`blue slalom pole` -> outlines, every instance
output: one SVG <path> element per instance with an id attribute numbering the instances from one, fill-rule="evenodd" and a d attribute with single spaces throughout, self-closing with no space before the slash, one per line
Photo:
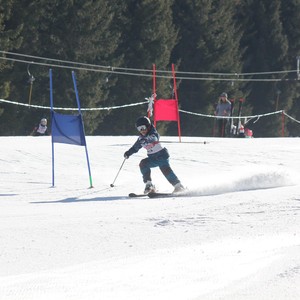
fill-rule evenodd
<path id="1" fill-rule="evenodd" d="M 83 120 L 81 112 L 80 102 L 77 88 L 76 79 L 74 71 L 72 71 L 72 75 L 74 87 L 76 98 L 77 103 L 78 107 L 79 114 L 81 119 L 81 123 L 83 131 L 84 143 L 86 156 L 87 160 L 88 170 L 89 174 L 90 188 L 93 188 L 92 179 L 91 170 L 90 166 L 88 153 L 86 141 L 85 136 L 85 134 Z"/>
<path id="2" fill-rule="evenodd" d="M 52 69 L 49 70 L 50 86 L 50 97 L 51 115 L 51 126 L 53 123 L 53 92 L 52 75 Z M 54 187 L 54 148 L 53 135 L 51 134 L 52 152 L 52 187 Z"/>

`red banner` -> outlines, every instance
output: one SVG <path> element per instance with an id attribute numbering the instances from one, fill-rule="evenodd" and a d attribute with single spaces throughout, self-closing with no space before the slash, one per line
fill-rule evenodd
<path id="1" fill-rule="evenodd" d="M 171 99 L 160 99 L 155 101 L 154 102 L 154 121 L 178 121 L 178 107 L 177 100 Z"/>

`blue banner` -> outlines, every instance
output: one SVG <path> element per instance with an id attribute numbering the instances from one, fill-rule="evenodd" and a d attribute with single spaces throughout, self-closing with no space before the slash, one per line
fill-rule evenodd
<path id="1" fill-rule="evenodd" d="M 83 124 L 81 115 L 72 115 L 60 114 L 52 111 L 52 126 L 51 130 L 53 143 L 62 143 L 78 145 L 82 146 L 86 146 L 85 135 L 84 136 Z"/>

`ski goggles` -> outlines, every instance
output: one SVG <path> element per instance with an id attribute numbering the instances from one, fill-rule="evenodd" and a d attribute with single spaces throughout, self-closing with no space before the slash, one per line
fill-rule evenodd
<path id="1" fill-rule="evenodd" d="M 147 126 L 145 125 L 140 125 L 142 126 L 137 126 L 137 130 L 140 132 L 141 131 L 146 131 L 147 130 Z"/>

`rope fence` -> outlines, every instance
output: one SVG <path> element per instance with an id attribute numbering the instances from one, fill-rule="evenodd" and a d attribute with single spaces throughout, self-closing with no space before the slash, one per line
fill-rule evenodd
<path id="1" fill-rule="evenodd" d="M 192 112 L 180 109 L 179 108 L 179 112 L 192 115 L 209 118 L 215 118 L 238 119 L 251 119 L 255 118 L 259 119 L 259 118 L 277 114 L 283 114 L 287 117 L 296 122 L 300 124 L 300 121 L 287 114 L 284 110 L 281 110 L 273 112 L 262 114 L 261 114 L 246 116 L 238 117 L 240 116 L 229 116 L 219 117 L 221 116 L 216 117 L 215 115 L 210 115 Z M 82 111 L 89 111 L 110 110 L 126 108 L 150 103 L 148 102 L 150 101 L 142 101 L 144 102 L 133 103 L 124 105 L 116 106 L 105 107 L 91 108 L 81 108 Z M 9 104 L 22 106 L 31 108 L 46 109 L 50 110 L 50 107 L 46 106 L 42 106 L 36 105 L 17 102 L 8 100 L 0 99 L 0 102 Z M 57 110 L 74 111 L 79 109 L 77 108 L 69 108 L 57 107 L 53 107 L 53 109 Z"/>
<path id="2" fill-rule="evenodd" d="M 131 107 L 140 105 L 148 103 L 148 101 L 144 101 L 144 102 L 135 103 L 124 105 L 107 107 L 91 108 L 81 108 L 82 111 L 89 111 L 108 110 L 117 109 Z M 42 106 L 29 104 L 16 102 L 2 99 L 0 99 L 0 102 L 16 105 L 23 106 L 31 108 L 48 109 L 50 110 L 51 108 L 47 106 Z M 69 108 L 57 107 L 53 107 L 53 109 L 58 110 L 72 111 L 76 111 L 79 109 L 77 108 Z"/>

